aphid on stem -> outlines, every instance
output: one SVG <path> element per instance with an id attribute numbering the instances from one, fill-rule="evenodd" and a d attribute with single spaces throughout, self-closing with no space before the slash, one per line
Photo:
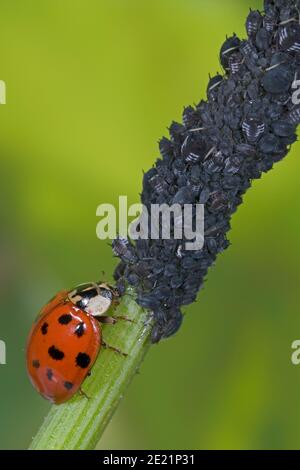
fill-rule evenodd
<path id="1" fill-rule="evenodd" d="M 228 63 L 228 67 L 232 75 L 234 75 L 238 73 L 242 64 L 243 64 L 243 59 L 241 54 L 237 52 L 235 53 L 233 53 L 229 58 Z"/>
<path id="2" fill-rule="evenodd" d="M 242 129 L 247 139 L 250 143 L 254 143 L 258 141 L 258 140 L 264 132 L 265 130 L 265 125 L 263 122 L 256 119 L 252 117 L 248 117 L 242 124 Z"/>
<path id="3" fill-rule="evenodd" d="M 259 11 L 251 11 L 250 9 L 250 12 L 247 18 L 246 23 L 246 30 L 249 37 L 251 37 L 255 36 L 259 29 L 262 22 L 262 17 Z"/>
<path id="4" fill-rule="evenodd" d="M 225 70 L 228 70 L 229 63 L 228 63 L 230 55 L 239 48 L 240 44 L 240 40 L 235 34 L 231 37 L 226 39 L 226 40 L 221 48 L 220 55 L 220 61 Z"/>
<path id="5" fill-rule="evenodd" d="M 134 248 L 133 246 L 128 239 L 120 237 L 119 237 L 112 241 L 112 248 L 114 255 L 119 257 L 126 263 L 134 263 L 138 260 L 134 252 Z"/>
<path id="6" fill-rule="evenodd" d="M 300 107 L 296 107 L 291 111 L 290 111 L 287 117 L 289 123 L 293 124 L 294 125 L 298 125 L 300 122 Z"/>
<path id="7" fill-rule="evenodd" d="M 290 52 L 296 52 L 300 51 L 300 24 L 296 23 L 291 23 L 279 30 L 279 44 L 282 49 L 287 51 Z"/>
<path id="8" fill-rule="evenodd" d="M 223 81 L 223 77 L 219 74 L 217 74 L 217 75 L 211 78 L 210 76 L 210 78 L 207 89 L 207 95 L 208 99 L 212 99 L 213 100 L 217 99 L 217 95 L 219 86 L 220 86 Z"/>

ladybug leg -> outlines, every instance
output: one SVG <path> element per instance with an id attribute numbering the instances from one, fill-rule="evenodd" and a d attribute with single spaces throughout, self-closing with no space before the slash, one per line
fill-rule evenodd
<path id="1" fill-rule="evenodd" d="M 114 315 L 110 317 L 114 320 L 114 323 L 118 321 L 118 320 L 122 320 L 127 321 L 133 323 L 135 323 L 134 320 L 131 319 L 126 316 L 120 315 Z M 114 299 L 112 303 L 112 309 L 115 313 L 117 307 L 120 305 L 120 301 L 118 297 Z M 125 293 L 124 295 L 126 295 Z"/>
<path id="2" fill-rule="evenodd" d="M 84 397 L 88 400 L 91 398 L 84 392 L 82 388 L 80 388 L 79 391 L 80 395 Z"/>
<path id="3" fill-rule="evenodd" d="M 100 322 L 98 323 L 109 324 L 115 324 L 117 320 L 114 317 L 110 316 L 101 316 L 99 317 L 94 317 Z"/>
<path id="4" fill-rule="evenodd" d="M 125 353 L 118 348 L 108 345 L 106 342 L 102 341 L 101 345 L 105 348 L 115 352 L 124 356 L 125 357 L 129 356 L 127 355 L 129 354 Z"/>
<path id="5" fill-rule="evenodd" d="M 108 316 L 94 317 L 97 318 L 99 322 L 106 324 L 113 324 L 117 323 L 118 320 L 122 320 L 127 321 L 131 323 L 135 323 L 135 321 L 131 319 L 126 316 L 118 315 L 114 315 L 116 316 Z"/>
<path id="6" fill-rule="evenodd" d="M 112 309 L 114 310 L 120 305 L 120 301 L 119 298 L 115 298 L 112 302 Z"/>
<path id="7" fill-rule="evenodd" d="M 118 320 L 123 320 L 131 323 L 135 323 L 135 321 L 131 319 L 126 316 L 118 315 L 111 317 L 112 318 L 115 320 L 115 324 Z"/>

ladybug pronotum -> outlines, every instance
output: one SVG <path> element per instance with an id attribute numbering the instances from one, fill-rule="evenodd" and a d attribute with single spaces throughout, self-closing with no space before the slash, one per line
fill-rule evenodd
<path id="1" fill-rule="evenodd" d="M 27 347 L 27 367 L 30 380 L 38 392 L 45 398 L 56 404 L 62 403 L 68 400 L 80 389 L 84 380 L 89 373 L 97 357 L 103 342 L 100 322 L 111 318 L 106 315 L 109 308 L 117 304 L 119 295 L 116 289 L 105 283 L 86 283 L 70 291 L 65 290 L 60 292 L 43 307 L 29 335 Z"/>

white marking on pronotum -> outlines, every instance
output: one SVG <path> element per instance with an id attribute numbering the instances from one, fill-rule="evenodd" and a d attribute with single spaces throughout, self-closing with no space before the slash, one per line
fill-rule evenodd
<path id="1" fill-rule="evenodd" d="M 0 340 L 0 363 L 1 365 L 5 365 L 6 363 L 6 345 L 4 341 L 2 340 Z"/>

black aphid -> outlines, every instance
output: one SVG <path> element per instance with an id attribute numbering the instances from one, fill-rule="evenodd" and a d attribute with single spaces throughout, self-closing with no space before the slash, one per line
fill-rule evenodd
<path id="1" fill-rule="evenodd" d="M 199 118 L 196 113 L 194 108 L 191 106 L 187 106 L 189 107 L 185 107 L 183 112 L 182 119 L 184 126 L 188 128 L 192 126 L 196 126 L 198 123 Z"/>
<path id="2" fill-rule="evenodd" d="M 298 125 L 300 122 L 300 106 L 298 106 L 291 110 L 288 115 L 287 118 L 289 122 L 290 123 L 294 125 Z"/>
<path id="3" fill-rule="evenodd" d="M 158 174 L 153 176 L 149 179 L 149 183 L 154 191 L 155 191 L 159 194 L 163 192 L 165 189 L 167 185 L 167 184 L 164 178 Z"/>
<path id="4" fill-rule="evenodd" d="M 248 117 L 242 124 L 242 129 L 247 139 L 250 143 L 254 143 L 258 141 L 258 140 L 264 132 L 265 130 L 265 125 L 263 122 L 252 117 Z"/>
<path id="5" fill-rule="evenodd" d="M 271 37 L 269 33 L 264 27 L 260 28 L 256 36 L 255 40 L 255 44 L 259 51 L 265 51 L 269 48 L 270 44 L 270 39 Z"/>
<path id="6" fill-rule="evenodd" d="M 279 44 L 282 49 L 287 51 L 294 52 L 299 52 L 300 50 L 300 25 L 297 23 L 290 23 L 285 26 L 279 30 Z"/>
<path id="7" fill-rule="evenodd" d="M 182 156 L 185 160 L 187 162 L 195 163 L 204 158 L 207 152 L 207 146 L 206 141 L 200 138 L 195 137 L 195 133 L 188 135 L 185 139 L 181 147 L 181 152 Z"/>
<path id="8" fill-rule="evenodd" d="M 269 133 L 270 134 L 267 134 L 260 140 L 259 145 L 259 149 L 261 153 L 266 154 L 275 154 L 280 153 L 284 150 L 284 146 L 281 142 L 279 137 L 278 137 L 273 134 Z"/>
<path id="9" fill-rule="evenodd" d="M 286 92 L 290 90 L 294 77 L 294 73 L 293 69 L 290 64 L 277 64 L 279 65 L 274 65 L 269 68 L 266 72 L 262 79 L 262 85 L 266 92 L 273 94 L 281 94 Z"/>
<path id="10" fill-rule="evenodd" d="M 263 23 L 264 27 L 269 33 L 273 32 L 274 28 L 275 28 L 276 22 L 273 16 L 274 15 L 268 14 L 267 13 L 263 19 Z"/>
<path id="11" fill-rule="evenodd" d="M 246 30 L 249 37 L 252 37 L 256 35 L 259 29 L 262 22 L 262 17 L 259 11 L 250 11 L 246 21 Z"/>
<path id="12" fill-rule="evenodd" d="M 299 121 L 291 123 L 286 120 L 288 119 L 275 121 L 272 126 L 272 131 L 273 129 L 274 134 L 280 137 L 286 137 L 293 136 L 295 133 L 296 129 L 295 124 L 298 124 L 300 121 L 300 110 L 299 111 L 299 115 L 298 117 Z"/>
<path id="13" fill-rule="evenodd" d="M 216 212 L 226 209 L 228 206 L 228 197 L 225 192 L 221 191 L 216 191 L 211 194 L 209 199 L 208 206 L 211 211 Z"/>
<path id="14" fill-rule="evenodd" d="M 243 41 L 241 44 L 240 49 L 240 51 L 244 57 L 245 60 L 249 62 L 250 60 L 254 65 L 257 60 L 258 62 L 258 55 L 257 51 L 255 47 L 251 42 L 247 41 Z M 250 82 L 251 80 L 251 75 L 249 78 Z"/>
<path id="15" fill-rule="evenodd" d="M 119 257 L 126 263 L 134 263 L 137 261 L 137 257 L 134 251 L 134 247 L 131 244 L 129 240 L 121 237 L 119 237 L 112 241 L 112 248 L 114 255 Z"/>
<path id="16" fill-rule="evenodd" d="M 163 158 L 171 158 L 173 154 L 173 146 L 169 139 L 168 139 L 164 137 L 160 140 L 159 145 L 160 152 Z"/>
<path id="17" fill-rule="evenodd" d="M 220 53 L 220 61 L 224 69 L 228 69 L 230 55 L 239 48 L 240 42 L 239 38 L 235 35 L 231 37 L 226 39 L 226 40 L 221 48 Z"/>
<path id="18" fill-rule="evenodd" d="M 228 60 L 228 67 L 231 73 L 232 74 L 234 75 L 238 73 L 242 64 L 243 61 L 242 56 L 240 53 L 235 53 L 231 54 Z"/>
<path id="19" fill-rule="evenodd" d="M 217 99 L 218 93 L 218 89 L 221 84 L 223 80 L 223 78 L 221 75 L 217 74 L 217 75 L 211 78 L 210 78 L 207 89 L 207 95 L 208 99 L 212 99 L 213 100 Z"/>

